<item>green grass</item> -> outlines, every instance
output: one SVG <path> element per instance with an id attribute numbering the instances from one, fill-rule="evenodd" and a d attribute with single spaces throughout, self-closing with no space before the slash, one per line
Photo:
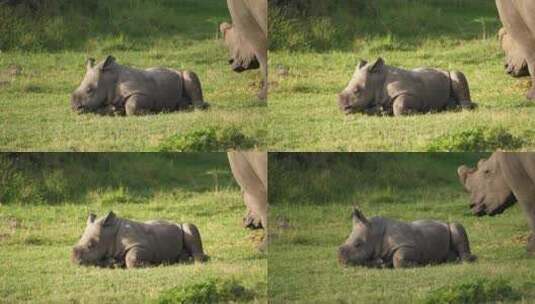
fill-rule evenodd
<path id="1" fill-rule="evenodd" d="M 377 1 L 377 10 L 355 12 L 334 10 L 325 16 L 302 19 L 293 17 L 285 18 L 276 13 L 271 15 L 272 50 L 270 54 L 271 88 L 269 102 L 270 125 L 269 130 L 269 147 L 275 151 L 426 151 L 433 142 L 471 128 L 502 128 L 512 135 L 524 140 L 523 145 L 512 150 L 532 150 L 535 146 L 534 123 L 535 107 L 523 97 L 529 87 L 529 78 L 515 79 L 507 76 L 503 69 L 504 56 L 500 48 L 496 35 L 500 26 L 494 2 L 488 1 L 464 1 L 462 5 L 457 5 L 452 1 Z M 405 68 L 427 66 L 464 72 L 469 82 L 473 99 L 480 107 L 474 111 L 458 111 L 402 117 L 372 117 L 359 114 L 345 116 L 338 110 L 336 94 L 345 88 L 360 58 L 371 60 L 383 56 L 387 64 Z M 490 151 L 496 147 L 486 146 L 478 150 Z"/>
<path id="2" fill-rule="evenodd" d="M 218 35 L 218 23 L 230 20 L 225 2 L 216 0 L 194 1 L 182 0 L 173 2 L 137 1 L 114 1 L 99 4 L 98 9 L 86 8 L 82 5 L 71 4 L 56 11 L 45 11 L 46 15 L 41 17 L 12 14 L 14 18 L 1 20 L 11 27 L 2 39 L 11 39 L 16 42 L 0 41 L 0 150 L 9 151 L 139 151 L 154 150 L 163 141 L 170 137 L 185 134 L 206 128 L 235 128 L 245 135 L 255 139 L 257 148 L 265 147 L 267 107 L 257 100 L 256 93 L 259 88 L 260 74 L 256 72 L 238 74 L 231 71 L 227 63 L 227 51 Z M 102 60 L 109 54 L 113 54 L 119 63 L 139 68 L 157 66 L 193 70 L 199 75 L 204 90 L 205 100 L 211 104 L 210 110 L 160 114 L 141 117 L 103 117 L 96 115 L 77 115 L 70 110 L 70 95 L 79 84 L 85 72 L 84 62 L 89 56 Z M 48 36 L 38 28 L 43 28 L 60 36 Z M 14 67 L 19 69 L 16 73 L 12 72 Z"/>
<path id="3" fill-rule="evenodd" d="M 535 278 L 535 259 L 527 256 L 525 249 L 529 229 L 519 206 L 513 206 L 500 216 L 478 218 L 472 215 L 468 207 L 468 194 L 464 192 L 456 176 L 456 166 L 463 164 L 474 165 L 479 158 L 489 155 L 448 153 L 444 154 L 362 154 L 357 155 L 337 154 L 321 154 L 300 161 L 270 155 L 270 201 L 272 205 L 270 225 L 270 243 L 268 271 L 268 292 L 273 303 L 425 303 L 443 303 L 444 299 L 487 299 L 481 301 L 507 303 L 530 303 L 535 295 L 535 288 L 532 283 Z M 367 216 L 383 216 L 406 221 L 428 218 L 462 223 L 467 230 L 473 252 L 479 259 L 473 264 L 450 264 L 398 270 L 354 267 L 341 267 L 336 260 L 336 251 L 351 231 L 351 207 L 356 202 Z"/>
<path id="4" fill-rule="evenodd" d="M 18 159 L 15 169 L 8 171 L 2 164 L 2 186 L 17 187 L 24 194 L 9 197 L 0 192 L 0 296 L 2 303 L 114 303 L 126 301 L 133 303 L 154 302 L 170 290 L 214 281 L 222 283 L 217 292 L 226 297 L 235 290 L 226 287 L 244 288 L 240 298 L 249 303 L 265 303 L 267 299 L 267 257 L 258 253 L 254 239 L 260 237 L 261 232 L 252 232 L 241 227 L 241 218 L 245 211 L 240 192 L 230 173 L 225 154 L 132 154 L 60 155 L 47 153 L 41 158 L 27 159 L 27 154 Z M 199 226 L 206 253 L 211 257 L 207 263 L 163 266 L 133 270 L 109 269 L 76 266 L 70 262 L 70 251 L 82 233 L 88 213 L 93 212 L 102 215 L 111 209 L 120 216 L 137 220 L 164 219 L 176 222 L 190 222 Z"/>

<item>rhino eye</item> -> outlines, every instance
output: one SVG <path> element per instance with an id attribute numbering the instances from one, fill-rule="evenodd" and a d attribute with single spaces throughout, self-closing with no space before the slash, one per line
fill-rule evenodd
<path id="1" fill-rule="evenodd" d="M 90 94 L 93 93 L 94 89 L 93 87 L 89 87 L 86 89 L 86 93 Z"/>

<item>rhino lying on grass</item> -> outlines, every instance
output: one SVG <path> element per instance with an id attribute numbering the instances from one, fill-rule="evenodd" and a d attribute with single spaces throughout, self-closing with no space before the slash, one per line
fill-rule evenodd
<path id="1" fill-rule="evenodd" d="M 470 195 L 470 207 L 473 214 L 479 216 L 488 215 L 493 216 L 501 213 L 513 205 L 518 201 L 526 216 L 531 232 L 528 242 L 527 247 L 528 254 L 535 255 L 535 153 L 517 153 L 495 152 L 487 159 L 481 159 L 478 163 L 476 168 L 470 168 L 464 165 L 459 167 L 457 172 L 461 183 L 466 190 Z"/>
<path id="2" fill-rule="evenodd" d="M 95 65 L 95 59 L 89 59 L 86 64 L 86 73 L 80 85 L 72 94 L 71 105 L 73 110 L 79 113 L 92 112 L 103 114 L 117 114 L 136 115 L 161 112 L 168 112 L 182 110 L 188 108 L 192 105 L 198 108 L 204 109 L 209 105 L 204 102 L 201 84 L 196 74 L 189 71 L 180 71 L 164 68 L 151 68 L 143 70 L 128 67 L 118 64 L 113 56 L 109 56 L 103 61 Z"/>
<path id="3" fill-rule="evenodd" d="M 462 225 L 455 223 L 450 224 L 431 220 L 421 220 L 409 223 L 402 222 L 382 217 L 374 217 L 368 220 L 358 208 L 353 209 L 353 229 L 349 237 L 338 250 L 338 261 L 343 265 L 356 265 L 372 267 L 391 267 L 398 268 L 441 263 L 452 261 L 475 261 L 476 257 L 470 253 L 468 237 Z"/>
<path id="4" fill-rule="evenodd" d="M 196 262 L 204 262 L 208 256 L 204 255 L 200 234 L 196 226 L 192 224 L 176 224 L 160 220 L 141 223 L 117 217 L 114 213 L 110 212 L 109 214 L 97 220 L 94 214 L 89 215 L 84 233 L 72 251 L 71 259 L 75 264 L 84 265 L 92 265 L 104 267 L 112 267 L 116 266 L 129 268 L 156 265 L 164 263 L 169 264 L 179 262 L 188 262 L 192 259 Z"/>
<path id="5" fill-rule="evenodd" d="M 376 114 L 384 112 L 396 116 L 419 112 L 440 111 L 460 106 L 469 109 L 475 108 L 475 104 L 471 102 L 468 83 L 463 73 L 456 71 L 446 71 L 428 68 L 420 68 L 412 70 L 406 70 L 386 65 L 382 58 L 378 58 L 375 62 L 371 63 L 361 60 L 356 69 L 348 85 L 338 96 L 338 103 L 341 110 L 347 114 L 358 112 L 370 114 Z"/>

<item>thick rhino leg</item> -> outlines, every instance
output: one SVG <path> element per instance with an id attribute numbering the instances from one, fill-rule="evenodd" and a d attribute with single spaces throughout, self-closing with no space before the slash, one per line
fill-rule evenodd
<path id="1" fill-rule="evenodd" d="M 262 229 L 263 227 L 262 228 L 261 218 L 250 210 L 248 207 L 247 210 L 243 220 L 243 223 L 244 227 L 252 229 Z M 245 204 L 248 205 L 248 203 Z"/>
<path id="2" fill-rule="evenodd" d="M 419 100 L 418 102 L 417 98 L 412 95 L 403 94 L 395 98 L 394 102 L 393 103 L 393 112 L 394 116 L 398 116 L 412 114 L 410 113 L 415 112 L 417 109 L 419 105 Z"/>
<path id="3" fill-rule="evenodd" d="M 396 268 L 404 268 L 413 267 L 418 265 L 418 254 L 414 249 L 405 247 L 400 247 L 402 248 L 397 249 L 393 256 L 393 267 Z"/>
<path id="4" fill-rule="evenodd" d="M 522 52 L 518 43 L 507 33 L 506 29 L 502 27 L 499 31 L 499 39 L 502 49 L 505 54 L 505 62 L 504 66 L 506 73 L 514 77 L 521 77 L 530 75 L 527 67 L 526 56 Z"/>
<path id="5" fill-rule="evenodd" d="M 206 261 L 207 257 L 204 253 L 200 234 L 197 228 L 194 224 L 186 224 L 181 225 L 182 230 L 184 235 L 184 246 L 188 253 L 193 258 L 195 262 L 199 262 L 201 263 Z"/>
<path id="6" fill-rule="evenodd" d="M 524 1 L 496 0 L 496 4 L 499 12 L 500 18 L 508 34 L 518 43 L 523 54 L 525 54 L 529 72 L 531 76 L 532 84 L 526 96 L 529 100 L 535 100 L 535 19 L 533 15 L 535 12 L 535 2 L 531 1 Z"/>
<path id="7" fill-rule="evenodd" d="M 450 71 L 450 77 L 452 89 L 451 96 L 456 102 L 459 105 L 463 108 L 472 109 L 476 107 L 476 104 L 472 103 L 470 93 L 468 82 L 465 76 L 462 72 L 458 71 Z"/>
<path id="8" fill-rule="evenodd" d="M 450 241 L 450 245 L 454 250 L 462 262 L 463 261 L 472 262 L 476 260 L 476 256 L 472 255 L 470 249 L 468 237 L 464 228 L 461 224 L 455 223 L 450 223 L 449 228 L 451 237 Z"/>
<path id="9" fill-rule="evenodd" d="M 148 97 L 144 95 L 137 95 L 137 94 L 129 97 L 125 103 L 125 111 L 127 116 L 138 115 L 144 115 L 150 113 L 153 106 L 153 100 Z"/>
<path id="10" fill-rule="evenodd" d="M 148 260 L 151 255 L 147 251 L 137 247 L 135 247 L 127 251 L 125 258 L 125 264 L 127 268 L 137 268 L 142 267 L 149 266 Z"/>
<path id="11" fill-rule="evenodd" d="M 198 76 L 194 72 L 190 71 L 183 71 L 181 74 L 183 81 L 184 92 L 186 96 L 192 103 L 195 107 L 200 109 L 204 109 L 208 108 L 209 104 L 204 101 L 201 83 Z"/>

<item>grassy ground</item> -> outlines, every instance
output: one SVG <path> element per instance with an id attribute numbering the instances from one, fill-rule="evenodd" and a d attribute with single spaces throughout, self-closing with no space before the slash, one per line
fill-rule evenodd
<path id="1" fill-rule="evenodd" d="M 478 218 L 471 215 L 468 206 L 468 196 L 462 189 L 456 177 L 456 167 L 463 163 L 474 165 L 481 154 L 449 154 L 345 155 L 330 156 L 336 160 L 323 165 L 308 167 L 270 157 L 270 200 L 272 206 L 270 234 L 271 238 L 268 269 L 269 295 L 274 303 L 420 303 L 426 301 L 442 287 L 452 287 L 454 291 L 462 281 L 472 283 L 481 278 L 494 279 L 500 278 L 517 293 L 516 299 L 506 298 L 500 303 L 530 303 L 535 295 L 535 289 L 532 282 L 535 278 L 535 259 L 528 257 L 525 252 L 525 244 L 529 230 L 518 205 L 512 207 L 500 216 Z M 475 264 L 452 264 L 400 270 L 356 268 L 343 268 L 337 263 L 336 250 L 351 232 L 351 206 L 357 201 L 367 216 L 382 216 L 409 221 L 425 218 L 460 222 L 466 227 L 473 252 L 479 259 Z M 322 162 L 319 156 L 314 162 Z"/>
<path id="2" fill-rule="evenodd" d="M 17 169 L 3 177 L 2 181 L 26 194 L 17 198 L 2 193 L 0 211 L 0 303 L 114 303 L 127 301 L 133 303 L 153 302 L 166 289 L 188 284 L 208 282 L 213 279 L 235 279 L 254 294 L 253 303 L 266 303 L 267 258 L 256 251 L 254 239 L 260 237 L 260 232 L 251 232 L 241 227 L 241 219 L 244 209 L 240 193 L 231 176 L 225 154 L 181 155 L 150 154 L 85 156 L 78 154 L 67 156 L 47 154 L 44 159 L 46 164 L 36 170 L 25 161 L 19 163 Z M 109 269 L 76 266 L 70 262 L 70 251 L 83 231 L 88 213 L 93 212 L 102 215 L 111 209 L 120 216 L 136 220 L 163 219 L 178 222 L 193 222 L 199 227 L 206 252 L 212 259 L 203 265 L 175 265 L 133 270 Z"/>
<path id="3" fill-rule="evenodd" d="M 101 2 L 99 9 L 78 7 L 60 10 L 56 15 L 39 18 L 38 27 L 34 27 L 32 17 L 16 18 L 11 21 L 7 17 L 2 21 L 11 26 L 3 38 L 7 37 L 0 55 L 0 150 L 11 151 L 132 151 L 150 150 L 172 135 L 188 133 L 206 127 L 224 128 L 236 127 L 245 135 L 255 139 L 258 148 L 264 147 L 266 108 L 256 100 L 256 93 L 259 87 L 260 75 L 254 72 L 239 74 L 232 72 L 227 64 L 227 51 L 218 37 L 218 23 L 230 19 L 225 2 L 214 0 L 196 1 L 183 0 L 174 2 L 126 1 Z M 159 66 L 193 70 L 199 75 L 204 89 L 205 98 L 212 106 L 210 110 L 155 115 L 140 117 L 102 117 L 94 115 L 77 115 L 70 110 L 70 94 L 79 84 L 85 72 L 84 61 L 91 56 L 103 60 L 109 54 L 115 55 L 119 63 L 140 68 Z"/>
<path id="4" fill-rule="evenodd" d="M 523 97 L 529 86 L 528 78 L 514 79 L 506 75 L 503 69 L 504 56 L 499 46 L 496 33 L 500 26 L 494 2 L 485 1 L 377 1 L 377 11 L 367 12 L 332 11 L 326 16 L 309 18 L 304 21 L 298 18 L 286 19 L 275 13 L 271 14 L 272 51 L 270 55 L 271 80 L 270 105 L 270 147 L 276 151 L 426 151 L 442 137 L 456 134 L 469 128 L 502 128 L 512 135 L 525 140 L 520 150 L 532 150 L 535 146 L 535 137 L 533 133 L 535 107 Z M 343 90 L 350 79 L 359 58 L 372 60 L 380 56 L 389 64 L 405 68 L 413 68 L 424 66 L 463 71 L 468 78 L 473 100 L 480 105 L 476 111 L 448 112 L 397 118 L 389 117 L 371 117 L 359 114 L 346 116 L 338 110 L 336 94 Z"/>

